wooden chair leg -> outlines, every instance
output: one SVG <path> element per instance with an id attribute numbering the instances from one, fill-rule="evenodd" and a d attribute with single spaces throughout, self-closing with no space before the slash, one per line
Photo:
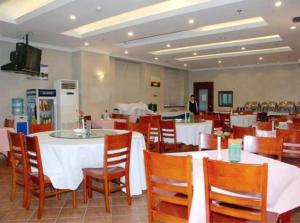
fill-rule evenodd
<path id="1" fill-rule="evenodd" d="M 110 213 L 110 203 L 109 198 L 110 200 L 109 193 L 110 193 L 109 188 L 109 182 L 108 180 L 104 180 L 104 192 L 105 200 L 106 212 L 109 213 Z"/>
<path id="2" fill-rule="evenodd" d="M 72 202 L 73 208 L 77 208 L 77 197 L 76 190 L 73 190 L 72 193 Z"/>
<path id="3" fill-rule="evenodd" d="M 24 188 L 23 203 L 23 208 L 27 208 L 27 205 L 28 197 L 29 190 L 28 186 L 29 188 L 28 181 L 27 179 L 24 179 Z"/>
<path id="4" fill-rule="evenodd" d="M 37 217 L 39 219 L 41 219 L 43 210 L 44 209 L 45 197 L 45 189 L 43 185 L 40 189 L 39 196 L 39 203 Z"/>
<path id="5" fill-rule="evenodd" d="M 10 200 L 13 201 L 15 200 L 16 194 L 16 173 L 14 169 L 12 171 L 12 180 L 11 193 Z"/>
<path id="6" fill-rule="evenodd" d="M 29 209 L 31 204 L 32 194 L 31 187 L 31 183 L 32 182 L 28 181 L 27 194 L 26 202 L 25 207 L 27 209 Z"/>
<path id="7" fill-rule="evenodd" d="M 84 201 L 84 203 L 87 203 L 87 196 L 88 198 L 87 189 L 87 178 L 88 177 L 84 176 L 83 187 Z"/>
<path id="8" fill-rule="evenodd" d="M 93 195 L 93 192 L 91 188 L 92 186 L 92 178 L 88 176 L 86 177 L 87 187 L 87 192 L 88 198 L 90 198 L 91 199 Z"/>
<path id="9" fill-rule="evenodd" d="M 125 177 L 125 182 L 126 180 L 125 184 L 126 182 L 126 193 L 128 205 L 131 205 L 132 202 L 131 197 L 130 187 L 129 176 L 129 172 Z"/>

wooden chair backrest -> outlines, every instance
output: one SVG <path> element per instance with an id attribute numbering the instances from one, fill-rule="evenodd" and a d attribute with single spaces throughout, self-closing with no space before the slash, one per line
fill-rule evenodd
<path id="1" fill-rule="evenodd" d="M 146 146 L 146 150 L 149 150 L 150 144 L 150 123 L 128 123 L 128 130 L 133 131 L 139 132 L 144 135 Z"/>
<path id="2" fill-rule="evenodd" d="M 207 222 L 212 222 L 211 213 L 214 212 L 228 216 L 267 223 L 266 215 L 267 216 L 266 208 L 267 200 L 267 188 L 268 168 L 267 164 L 256 165 L 252 164 L 244 164 L 224 162 L 222 161 L 210 160 L 207 158 L 203 158 L 204 166 L 206 207 L 207 213 Z M 223 193 L 212 188 L 211 187 L 231 191 L 229 192 L 245 193 L 247 197 L 241 197 Z M 255 211 L 250 209 L 239 209 L 235 206 L 244 206 L 255 209 Z M 225 204 L 229 204 L 232 206 L 225 206 Z M 250 194 L 255 194 L 252 198 Z M 261 196 L 254 196 L 259 195 Z"/>
<path id="3" fill-rule="evenodd" d="M 267 131 L 271 131 L 273 130 L 272 126 L 273 127 L 272 121 L 265 122 L 263 121 L 257 121 L 256 124 L 256 128 L 259 130 Z"/>
<path id="4" fill-rule="evenodd" d="M 112 113 L 111 116 L 112 119 L 127 119 L 125 120 L 129 121 L 129 116 L 128 115 L 120 114 L 116 114 Z"/>
<path id="5" fill-rule="evenodd" d="M 114 129 L 121 130 L 128 130 L 128 123 L 127 122 L 123 122 L 115 121 L 114 124 Z"/>
<path id="6" fill-rule="evenodd" d="M 24 163 L 25 157 L 25 148 L 24 135 L 21 133 L 17 133 L 8 131 L 8 137 L 10 153 L 11 153 L 10 158 L 11 164 L 13 168 L 17 168 L 19 164 L 23 163 L 23 168 L 26 172 L 27 166 L 25 162 Z"/>
<path id="7" fill-rule="evenodd" d="M 139 117 L 139 122 L 151 122 L 153 120 L 161 120 L 161 115 L 144 115 Z"/>
<path id="8" fill-rule="evenodd" d="M 161 120 L 159 121 L 160 133 L 160 138 L 162 142 L 169 142 L 170 139 L 173 139 L 173 142 L 171 143 L 177 143 L 176 134 L 176 124 L 174 120 Z"/>
<path id="9" fill-rule="evenodd" d="M 53 130 L 52 125 L 53 124 L 49 123 L 47 124 L 32 124 L 30 128 L 30 132 L 32 133 L 36 133 L 41 132 L 49 131 Z"/>
<path id="10" fill-rule="evenodd" d="M 217 149 L 217 136 L 212 134 L 199 133 L 199 150 L 213 150 Z M 228 147 L 228 139 L 224 138 L 221 142 L 221 148 L 223 149 L 227 149 Z"/>
<path id="11" fill-rule="evenodd" d="M 41 184 L 45 183 L 44 182 L 44 175 L 42 162 L 40 149 L 39 145 L 39 141 L 37 137 L 38 136 L 26 136 L 25 139 L 25 145 L 26 143 L 25 150 L 25 160 L 27 164 L 28 168 L 28 170 L 27 170 L 32 179 L 33 179 Z M 32 174 L 32 173 L 36 173 L 37 174 Z"/>
<path id="12" fill-rule="evenodd" d="M 191 156 L 177 156 L 167 155 L 146 151 L 144 151 L 144 155 L 146 174 L 147 187 L 148 203 L 148 208 L 149 214 L 158 218 L 159 221 L 162 218 L 167 219 L 171 222 L 184 222 L 179 220 L 172 216 L 165 214 L 159 212 L 159 210 L 155 210 L 155 202 L 158 200 L 163 201 L 178 205 L 186 206 L 189 213 L 191 206 L 193 189 L 192 191 L 192 160 Z M 186 196 L 173 196 L 174 193 Z"/>
<path id="13" fill-rule="evenodd" d="M 300 128 L 300 123 L 288 123 L 288 129 L 293 130 L 298 130 L 299 132 Z"/>
<path id="14" fill-rule="evenodd" d="M 132 132 L 127 132 L 129 133 L 114 135 L 106 135 L 104 141 L 105 141 L 104 150 L 104 163 L 103 167 L 104 171 L 104 175 L 108 175 L 108 168 L 118 166 L 125 166 L 125 172 L 127 173 L 129 172 L 130 158 L 131 144 L 132 136 Z"/>
<path id="15" fill-rule="evenodd" d="M 244 137 L 244 136 L 248 135 L 252 136 L 256 136 L 256 131 L 255 127 L 247 127 L 233 126 L 233 138 L 239 138 L 243 139 Z"/>
<path id="16" fill-rule="evenodd" d="M 14 120 L 13 119 L 9 119 L 5 118 L 4 125 L 4 127 L 10 128 L 14 128 Z"/>
<path id="17" fill-rule="evenodd" d="M 300 123 L 300 118 L 296 118 L 296 117 L 292 119 L 293 123 Z"/>
<path id="18" fill-rule="evenodd" d="M 244 143 L 243 147 L 245 151 L 258 154 L 265 156 L 275 156 L 277 160 L 282 160 L 283 138 L 264 137 L 246 136 L 245 135 L 243 142 Z"/>
<path id="19" fill-rule="evenodd" d="M 300 158 L 300 131 L 295 130 L 277 129 L 276 132 L 276 137 L 278 138 L 282 138 L 283 140 L 283 150 L 284 150 L 282 154 L 283 157 L 298 158 Z"/>

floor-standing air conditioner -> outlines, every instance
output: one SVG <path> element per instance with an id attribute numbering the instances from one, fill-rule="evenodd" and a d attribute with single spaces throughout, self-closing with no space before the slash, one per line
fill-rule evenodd
<path id="1" fill-rule="evenodd" d="M 54 84 L 57 94 L 57 128 L 62 130 L 63 129 L 73 129 L 78 127 L 79 117 L 79 94 L 78 96 L 79 89 L 78 80 L 55 80 Z"/>

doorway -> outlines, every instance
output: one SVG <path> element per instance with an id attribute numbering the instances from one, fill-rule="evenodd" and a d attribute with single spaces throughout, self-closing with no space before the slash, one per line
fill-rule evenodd
<path id="1" fill-rule="evenodd" d="M 193 87 L 194 91 L 194 94 L 198 102 L 199 107 L 199 111 L 202 112 L 206 111 L 213 112 L 214 110 L 214 94 L 213 96 L 214 90 L 214 86 L 213 82 L 195 82 Z"/>

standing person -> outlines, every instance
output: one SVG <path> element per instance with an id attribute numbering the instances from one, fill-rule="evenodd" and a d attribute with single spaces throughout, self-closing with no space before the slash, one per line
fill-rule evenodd
<path id="1" fill-rule="evenodd" d="M 188 105 L 189 108 L 189 112 L 193 113 L 195 115 L 196 113 L 197 115 L 199 111 L 198 109 L 198 105 L 196 100 L 195 99 L 195 95 L 191 95 L 190 98 Z"/>

